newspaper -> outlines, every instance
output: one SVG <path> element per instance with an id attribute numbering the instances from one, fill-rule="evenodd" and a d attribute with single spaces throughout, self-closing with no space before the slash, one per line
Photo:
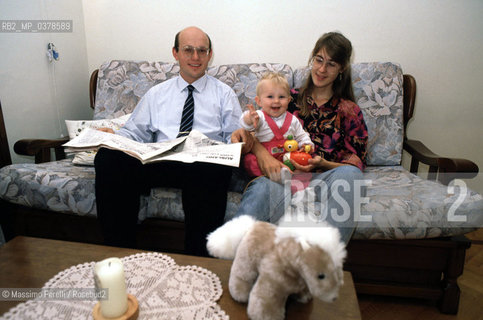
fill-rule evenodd
<path id="1" fill-rule="evenodd" d="M 104 132 L 90 128 L 85 128 L 78 136 L 63 145 L 66 152 L 77 152 L 92 151 L 104 147 L 124 152 L 138 159 L 144 164 L 159 161 L 179 161 L 189 163 L 196 162 L 206 162 L 229 166 L 238 167 L 240 162 L 242 143 L 226 144 L 222 142 L 211 139 L 196 130 L 191 131 L 189 135 L 165 142 L 149 143 L 141 143 L 119 135 Z"/>

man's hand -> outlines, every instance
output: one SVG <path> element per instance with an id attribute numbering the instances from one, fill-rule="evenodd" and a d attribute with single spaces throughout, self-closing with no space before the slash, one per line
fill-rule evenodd
<path id="1" fill-rule="evenodd" d="M 273 157 L 272 155 L 268 154 L 268 156 L 264 157 L 257 157 L 257 161 L 260 169 L 264 175 L 268 177 L 269 179 L 273 181 L 280 182 L 281 178 L 281 169 L 285 167 L 286 168 L 291 172 L 290 168 L 285 165 L 280 161 Z"/>
<path id="2" fill-rule="evenodd" d="M 97 130 L 108 133 L 112 133 L 113 134 L 115 133 L 113 129 L 104 127 L 100 128 L 97 128 Z"/>
<path id="3" fill-rule="evenodd" d="M 231 142 L 234 143 L 244 142 L 243 146 L 242 147 L 242 153 L 245 154 L 251 151 L 254 143 L 254 139 L 252 135 L 247 131 L 245 129 L 241 128 L 234 131 L 231 136 Z"/>
<path id="4" fill-rule="evenodd" d="M 262 144 L 256 140 L 253 146 L 252 153 L 256 155 L 258 165 L 262 173 L 270 179 L 274 181 L 280 181 L 280 173 L 282 168 L 285 167 L 290 171 L 290 169 L 281 162 L 272 156 Z"/>

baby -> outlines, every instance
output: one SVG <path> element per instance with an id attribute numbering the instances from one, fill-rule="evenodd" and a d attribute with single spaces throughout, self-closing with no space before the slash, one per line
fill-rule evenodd
<path id="1" fill-rule="evenodd" d="M 240 119 L 240 125 L 247 130 L 255 132 L 255 136 L 266 149 L 276 158 L 281 161 L 285 152 L 282 145 L 290 134 L 303 149 L 308 144 L 312 150 L 314 146 L 307 132 L 305 132 L 299 120 L 289 112 L 287 112 L 288 105 L 292 98 L 290 94 L 290 87 L 285 77 L 279 73 L 269 72 L 263 76 L 257 84 L 255 101 L 262 110 L 255 111 L 253 105 L 247 105 L 248 110 L 243 113 Z M 245 169 L 250 176 L 259 176 L 263 175 L 258 165 L 255 155 L 248 153 L 243 160 Z"/>

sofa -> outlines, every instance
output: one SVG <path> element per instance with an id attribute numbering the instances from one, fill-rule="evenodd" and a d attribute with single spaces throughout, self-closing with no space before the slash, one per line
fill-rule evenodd
<path id="1" fill-rule="evenodd" d="M 469 160 L 442 157 L 433 153 L 421 142 L 407 138 L 406 131 L 414 112 L 416 85 L 414 77 L 404 74 L 400 65 L 390 62 L 354 63 L 352 69 L 354 92 L 367 124 L 369 136 L 367 162 L 368 166 L 364 173 L 365 178 L 371 182 L 366 191 L 367 202 L 361 205 L 361 214 L 373 219 L 358 226 L 348 246 L 348 257 L 344 268 L 352 273 L 357 292 L 362 293 L 412 297 L 437 301 L 441 312 L 457 314 L 460 291 L 456 280 L 463 272 L 465 252 L 471 243 L 463 235 L 483 225 L 483 196 L 466 188 L 459 178 L 473 178 L 478 172 L 478 166 Z M 97 223 L 94 184 L 95 171 L 88 160 L 76 164 L 72 156 L 65 153 L 62 144 L 69 140 L 24 139 L 15 143 L 14 150 L 19 154 L 35 157 L 35 163 L 11 164 L 0 169 L 0 222 L 7 241 L 17 235 L 23 235 L 95 243 L 103 243 Z M 178 74 L 179 66 L 175 63 L 113 60 L 105 63 L 92 73 L 90 80 L 90 100 L 94 113 L 93 119 L 85 119 L 85 126 L 89 126 L 92 120 L 107 120 L 121 117 L 131 113 L 142 95 L 151 87 Z M 183 252 L 184 242 L 183 215 L 180 190 L 164 188 L 152 189 L 150 195 L 142 197 L 137 234 L 139 248 L 169 252 Z M 211 65 L 207 72 L 232 87 L 238 97 L 243 108 L 254 100 L 257 80 L 267 71 L 276 71 L 285 75 L 292 87 L 299 88 L 309 73 L 308 67 L 293 68 L 283 63 Z M 235 213 L 248 179 L 241 168 L 233 169 L 233 175 L 227 202 L 226 221 Z M 402 165 L 403 149 L 411 156 L 410 170 L 406 170 Z M 418 176 L 419 162 L 429 166 L 427 179 Z"/>

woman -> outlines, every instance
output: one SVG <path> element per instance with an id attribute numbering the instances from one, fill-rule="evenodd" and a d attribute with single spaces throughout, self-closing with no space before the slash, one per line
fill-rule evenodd
<path id="1" fill-rule="evenodd" d="M 354 218 L 354 208 L 360 204 L 355 202 L 361 194 L 360 185 L 358 181 L 362 180 L 362 171 L 365 167 L 365 162 L 367 139 L 367 129 L 360 109 L 354 101 L 352 85 L 350 61 L 352 50 L 351 42 L 340 33 L 332 32 L 323 35 L 316 43 L 310 58 L 310 75 L 301 90 L 293 92 L 293 102 L 289 106 L 289 110 L 302 120 L 304 128 L 309 134 L 315 145 L 314 156 L 307 166 L 301 166 L 293 162 L 297 172 L 312 172 L 310 186 L 315 189 L 316 201 L 319 205 L 314 212 L 316 218 L 307 216 L 304 225 L 316 225 L 317 221 L 325 220 L 339 228 L 343 242 L 348 243 L 357 223 Z M 256 155 L 260 169 L 270 178 L 261 177 L 251 181 L 244 194 L 237 216 L 245 214 L 254 216 L 260 220 L 276 222 L 283 216 L 290 203 L 290 190 L 279 183 L 281 170 L 285 166 L 273 158 L 260 143 L 255 143 L 251 151 Z"/>

